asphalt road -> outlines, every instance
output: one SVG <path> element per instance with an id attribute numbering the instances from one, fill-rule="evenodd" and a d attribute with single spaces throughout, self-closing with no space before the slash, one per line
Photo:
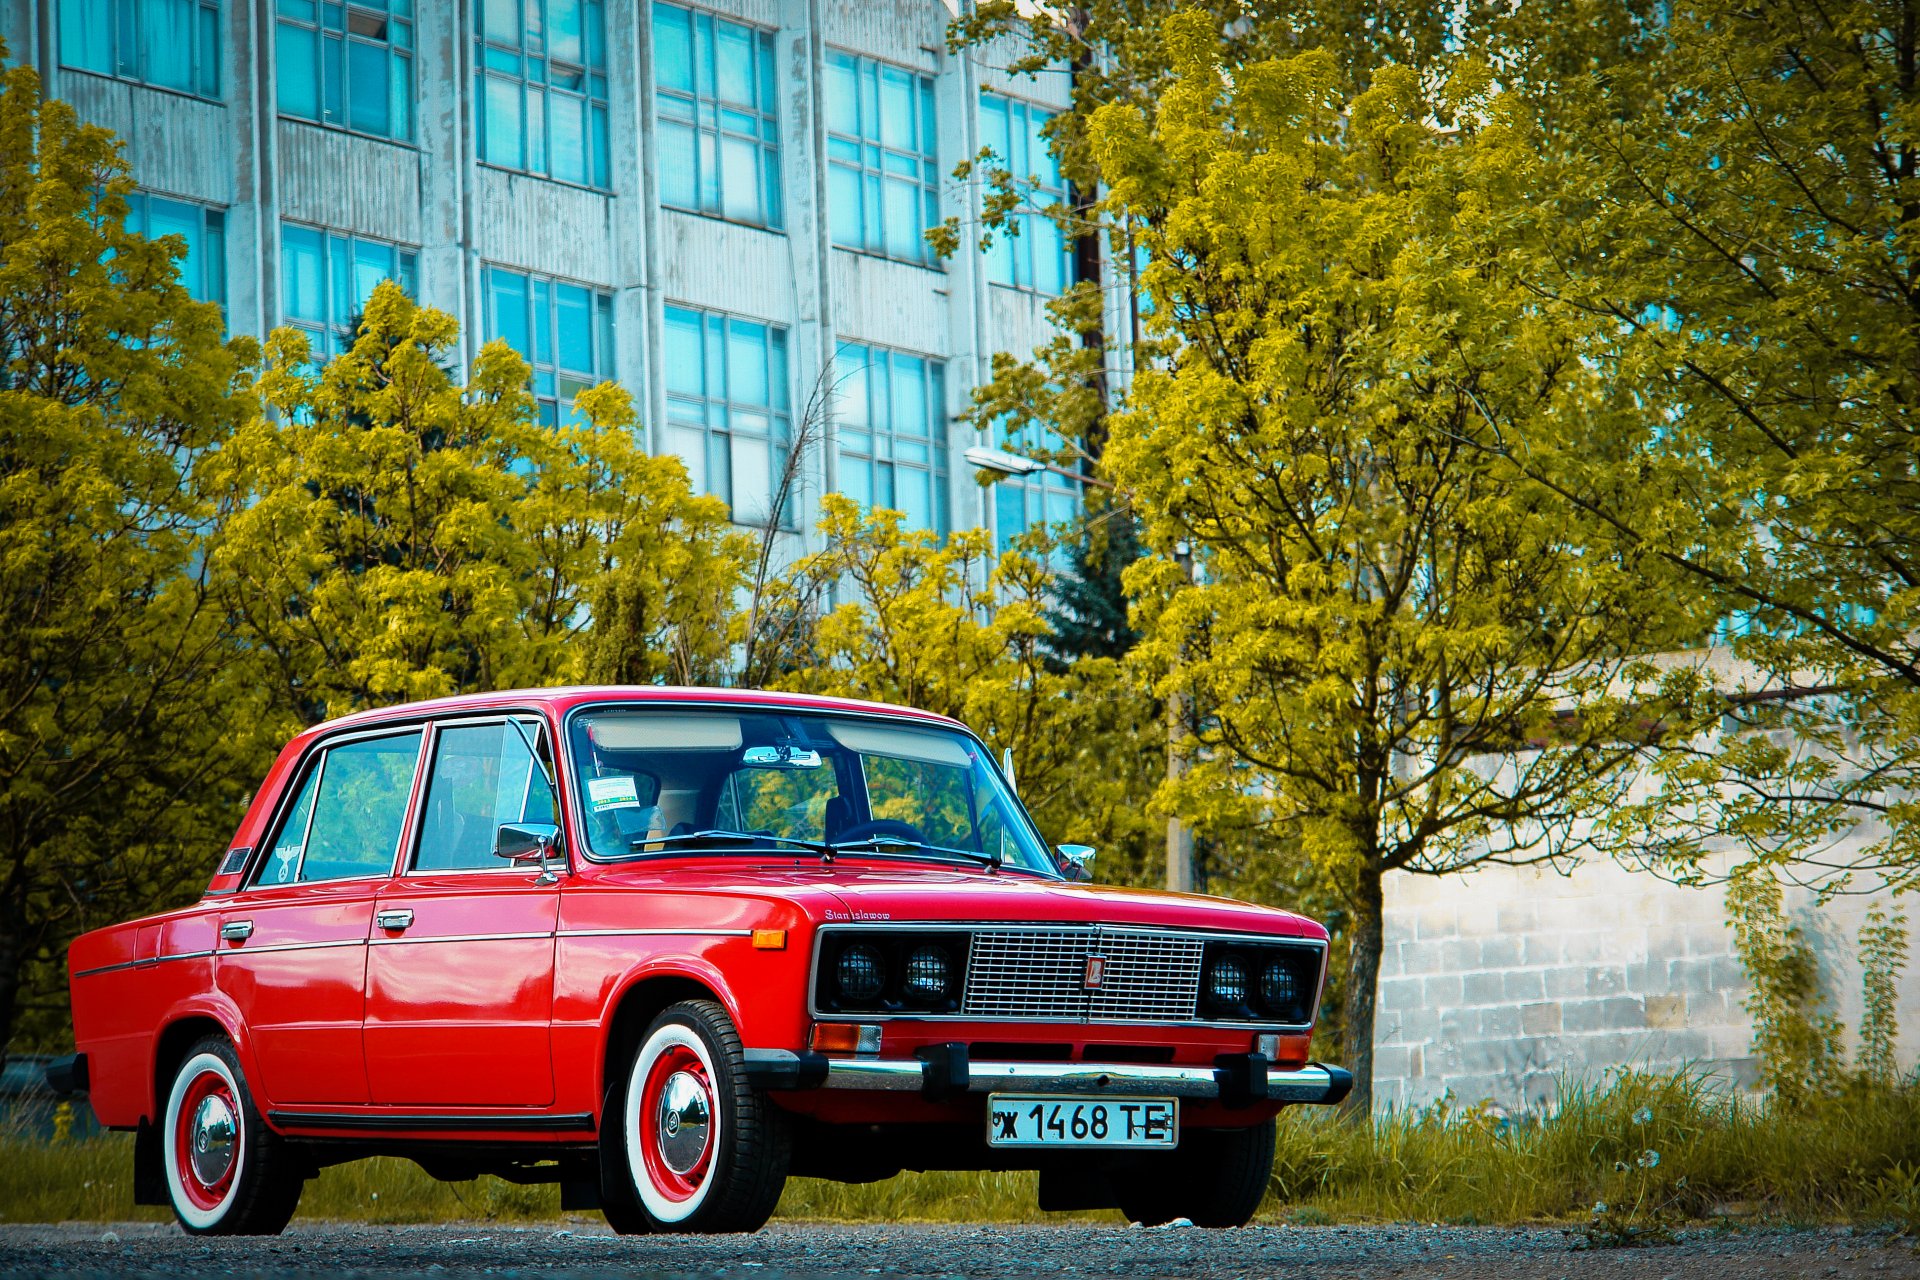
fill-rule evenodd
<path id="1" fill-rule="evenodd" d="M 582 1220 L 560 1228 L 461 1224 L 411 1227 L 300 1222 L 276 1239 L 209 1240 L 189 1237 L 168 1224 L 0 1226 L 0 1276 L 170 1276 L 216 1274 L 349 1277 L 368 1276 L 620 1276 L 635 1280 L 726 1277 L 796 1280 L 884 1275 L 895 1277 L 1305 1277 L 1320 1280 L 1396 1277 L 1580 1278 L 1652 1277 L 1658 1280 L 1758 1280 L 1762 1277 L 1920 1277 L 1920 1241 L 1883 1234 L 1824 1231 L 1691 1232 L 1670 1246 L 1586 1250 L 1558 1230 L 1436 1227 L 1257 1227 L 1234 1231 L 1069 1225 L 1028 1227 L 775 1225 L 753 1236 L 620 1238 Z"/>

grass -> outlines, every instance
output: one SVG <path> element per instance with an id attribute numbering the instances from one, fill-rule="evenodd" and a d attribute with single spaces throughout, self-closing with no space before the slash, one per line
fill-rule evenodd
<path id="1" fill-rule="evenodd" d="M 1364 1127 L 1303 1107 L 1282 1115 L 1271 1199 L 1261 1217 L 1303 1225 L 1353 1221 L 1573 1224 L 1601 1244 L 1653 1237 L 1684 1221 L 1882 1224 L 1920 1234 L 1920 1088 L 1853 1087 L 1838 1096 L 1791 1111 L 1728 1095 L 1703 1076 L 1622 1073 L 1596 1086 L 1567 1088 L 1550 1119 L 1509 1120 L 1486 1108 L 1430 1108 L 1387 1115 Z M 328 1169 L 306 1189 L 300 1216 L 388 1223 L 460 1220 L 560 1221 L 557 1189 L 484 1178 L 467 1184 L 438 1184 L 406 1160 L 376 1159 Z M 0 1221 L 165 1220 L 169 1211 L 132 1206 L 130 1138 L 111 1134 L 77 1141 L 49 1142 L 16 1134 L 0 1135 Z M 929 1172 L 858 1186 L 794 1178 L 781 1202 L 778 1216 L 803 1220 L 1033 1222 L 1057 1220 L 1036 1210 L 1034 1174 Z M 1118 1223 L 1117 1212 L 1083 1215 Z"/>

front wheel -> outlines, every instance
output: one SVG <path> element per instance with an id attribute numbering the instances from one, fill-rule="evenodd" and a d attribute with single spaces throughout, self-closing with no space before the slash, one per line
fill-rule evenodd
<path id="1" fill-rule="evenodd" d="M 602 1120 L 602 1142 L 608 1145 L 602 1199 L 609 1224 L 622 1233 L 655 1232 L 719 1233 L 757 1230 L 769 1218 L 784 1186 L 790 1157 L 790 1142 L 784 1116 L 748 1084 L 740 1039 L 724 1008 L 711 1000 L 689 1000 L 669 1007 L 657 1017 L 640 1040 L 629 1065 L 610 1090 Z"/>
<path id="2" fill-rule="evenodd" d="M 298 1204 L 304 1180 L 279 1137 L 267 1129 L 258 1113 L 232 1045 L 222 1037 L 210 1036 L 194 1044 L 174 1074 L 167 1099 L 163 1132 L 165 1173 L 171 1204 L 181 1225 L 192 1234 L 278 1234 L 286 1225 Z"/>
<path id="3" fill-rule="evenodd" d="M 1174 1151 L 1149 1155 L 1124 1174 L 1115 1173 L 1121 1208 L 1129 1220 L 1151 1226 L 1186 1218 L 1198 1226 L 1218 1228 L 1245 1226 L 1253 1217 L 1265 1195 L 1274 1161 L 1277 1134 L 1274 1121 L 1248 1129 L 1187 1130 Z"/>

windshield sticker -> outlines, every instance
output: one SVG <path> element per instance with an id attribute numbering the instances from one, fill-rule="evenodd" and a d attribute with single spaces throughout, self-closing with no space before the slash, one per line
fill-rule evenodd
<path id="1" fill-rule="evenodd" d="M 629 775 L 587 779 L 587 786 L 592 811 L 596 813 L 625 808 L 639 808 L 639 802 L 635 777 Z"/>

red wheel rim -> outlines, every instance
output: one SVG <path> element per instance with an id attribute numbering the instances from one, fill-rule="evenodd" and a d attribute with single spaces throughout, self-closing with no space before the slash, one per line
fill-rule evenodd
<path id="1" fill-rule="evenodd" d="M 180 1187 L 190 1202 L 201 1211 L 215 1210 L 226 1198 L 239 1164 L 239 1108 L 230 1083 L 216 1071 L 204 1070 L 193 1078 L 180 1102 L 174 1133 L 174 1159 Z M 223 1161 L 219 1153 L 223 1147 L 226 1153 Z M 223 1139 L 222 1120 L 227 1124 Z"/>
<path id="2" fill-rule="evenodd" d="M 714 1146 L 712 1120 L 713 1087 L 704 1063 L 689 1045 L 671 1044 L 649 1066 L 643 1086 L 639 1137 L 643 1163 L 654 1188 L 669 1200 L 684 1201 L 699 1193 L 711 1166 Z M 686 1151 L 692 1144 L 684 1107 L 670 1107 L 670 1101 L 688 1101 L 690 1088 L 694 1089 L 705 1112 L 697 1153 L 690 1162 L 684 1158 L 670 1161 L 670 1151 Z"/>

